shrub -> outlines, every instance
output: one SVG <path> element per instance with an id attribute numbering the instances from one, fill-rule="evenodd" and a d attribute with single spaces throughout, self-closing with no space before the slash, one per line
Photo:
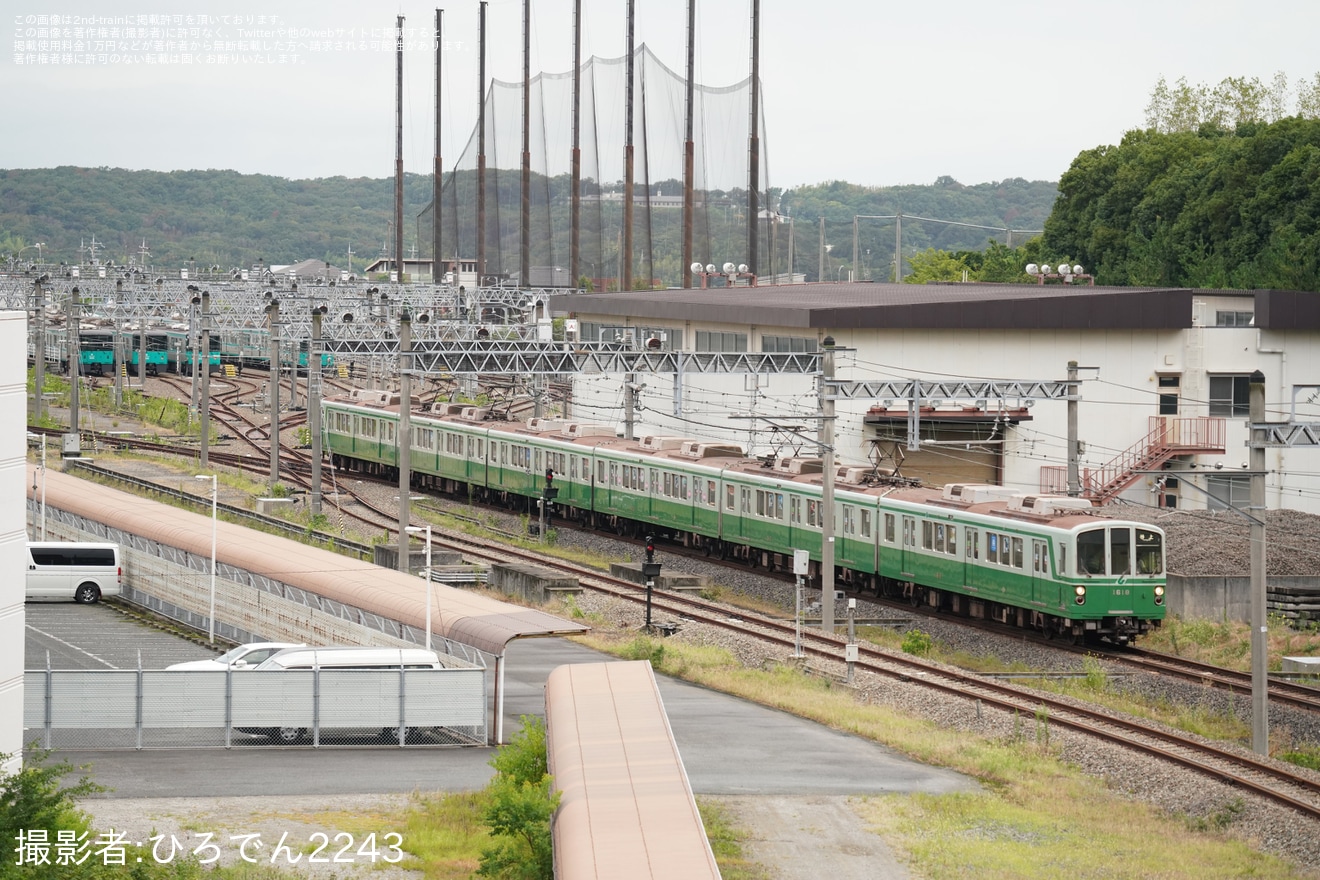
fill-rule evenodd
<path id="1" fill-rule="evenodd" d="M 930 635 L 918 629 L 911 629 L 903 635 L 901 646 L 903 652 L 919 656 L 929 656 L 933 646 L 933 641 Z"/>
<path id="2" fill-rule="evenodd" d="M 482 816 L 491 829 L 492 845 L 482 850 L 479 876 L 517 880 L 551 880 L 553 873 L 551 818 L 558 804 L 560 793 L 553 791 L 553 779 L 548 775 L 544 721 L 534 716 L 521 716 L 522 730 L 489 761 L 497 772 L 485 789 L 490 799 Z"/>

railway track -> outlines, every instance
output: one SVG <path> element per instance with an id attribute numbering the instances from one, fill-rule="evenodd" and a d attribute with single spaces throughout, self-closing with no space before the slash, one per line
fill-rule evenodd
<path id="1" fill-rule="evenodd" d="M 962 672 L 909 655 L 859 644 L 856 669 L 912 684 L 1028 718 L 1047 718 L 1049 724 L 1171 762 L 1291 808 L 1308 817 L 1320 820 L 1320 783 L 1304 772 L 1299 773 L 1277 762 L 1216 745 L 1136 720 L 1085 707 L 1053 695 Z M 653 589 L 651 599 L 652 614 L 666 614 L 768 641 L 790 655 L 799 635 L 791 623 L 743 611 L 731 615 L 729 607 L 693 596 Z M 468 558 L 488 562 L 531 563 L 575 576 L 583 587 L 641 606 L 647 602 L 645 587 L 530 550 L 492 547 L 488 542 L 460 535 L 433 535 L 433 541 Z M 844 656 L 844 640 L 805 628 L 800 635 L 804 653 L 823 662 L 840 663 Z"/>
<path id="2" fill-rule="evenodd" d="M 909 655 L 893 653 L 869 646 L 859 646 L 857 669 L 893 679 L 915 683 L 953 697 L 970 700 L 1021 716 L 1038 717 L 1043 712 L 1051 724 L 1168 760 L 1252 792 L 1314 818 L 1320 818 L 1320 783 L 1268 761 L 1098 710 L 1081 707 L 1060 698 L 935 665 Z M 572 574 L 585 587 L 640 605 L 646 602 L 644 587 L 539 553 L 513 548 L 497 549 L 486 541 L 440 530 L 432 534 L 437 546 L 455 549 L 471 560 L 529 562 Z M 656 590 L 651 599 L 653 614 L 689 619 L 769 641 L 788 654 L 795 648 L 793 624 L 742 611 L 732 617 L 728 608 L 701 599 Z M 1243 691 L 1245 674 L 1133 650 L 1114 655 L 1114 659 L 1139 663 L 1153 671 Z M 823 662 L 839 663 L 845 649 L 842 641 L 813 629 L 801 633 L 804 652 Z M 353 498 L 366 514 L 344 512 L 375 528 L 387 527 L 396 520 L 398 510 L 384 510 L 343 485 L 339 491 Z M 1270 698 L 1316 710 L 1313 689 L 1272 681 Z M 306 487 L 311 466 L 304 453 L 291 449 L 281 460 L 282 475 L 287 467 L 287 478 Z M 249 455 L 212 452 L 215 463 L 263 473 L 268 464 Z M 168 444 L 115 436 L 106 440 L 159 452 L 181 452 Z M 260 427 L 236 412 L 236 424 Z M 262 437 L 249 437 L 249 444 L 260 450 Z M 185 448 L 183 454 L 196 455 L 195 449 Z"/>

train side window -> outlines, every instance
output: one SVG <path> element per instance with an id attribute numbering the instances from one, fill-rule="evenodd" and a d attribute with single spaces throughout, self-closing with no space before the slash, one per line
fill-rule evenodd
<path id="1" fill-rule="evenodd" d="M 952 555 L 956 555 L 957 551 L 957 527 L 950 524 L 947 528 L 947 536 L 946 549 L 948 554 Z"/>
<path id="2" fill-rule="evenodd" d="M 790 499 L 790 504 L 789 511 L 790 523 L 796 524 L 800 524 L 802 520 L 801 517 L 802 513 L 801 506 L 801 498 L 793 496 Z"/>
<path id="3" fill-rule="evenodd" d="M 775 507 L 774 518 L 777 520 L 782 521 L 784 517 L 784 495 L 781 493 L 775 493 Z"/>
<path id="4" fill-rule="evenodd" d="M 714 507 L 717 506 L 717 497 L 716 484 L 714 480 L 707 480 L 706 502 L 708 506 Z"/>
<path id="5" fill-rule="evenodd" d="M 986 560 L 991 563 L 998 564 L 998 555 L 999 537 L 996 533 L 990 532 L 986 533 L 987 543 L 987 555 Z"/>
<path id="6" fill-rule="evenodd" d="M 934 544 L 928 548 L 940 552 L 945 552 L 945 525 L 937 522 L 934 526 Z"/>
<path id="7" fill-rule="evenodd" d="M 928 550 L 933 548 L 933 523 L 926 521 L 922 521 L 922 547 Z"/>
<path id="8" fill-rule="evenodd" d="M 660 494 L 661 486 L 660 474 L 657 469 L 651 468 L 649 471 L 649 478 L 650 492 L 653 494 Z"/>
<path id="9" fill-rule="evenodd" d="M 751 491 L 749 488 L 743 487 L 740 494 L 741 506 L 741 512 L 745 514 L 750 514 L 752 508 L 751 495 Z"/>
<path id="10" fill-rule="evenodd" d="M 569 479 L 576 480 L 578 475 L 578 457 L 574 456 L 570 456 L 569 466 L 570 465 Z"/>
<path id="11" fill-rule="evenodd" d="M 971 559 L 980 559 L 980 545 L 979 538 L 980 534 L 978 530 L 968 527 L 966 530 L 966 556 Z"/>
<path id="12" fill-rule="evenodd" d="M 861 509 L 861 533 L 863 538 L 870 538 L 871 534 L 871 523 L 872 517 L 870 509 Z"/>
<path id="13" fill-rule="evenodd" d="M 731 485 L 726 485 L 726 509 L 732 512 L 735 508 L 735 487 Z"/>
<path id="14" fill-rule="evenodd" d="M 685 475 L 681 476 L 682 497 L 685 501 L 690 499 L 689 484 L 689 478 Z"/>
<path id="15" fill-rule="evenodd" d="M 813 499 L 809 499 L 807 505 L 807 524 L 812 527 L 817 527 L 819 524 L 819 510 L 820 502 Z"/>
<path id="16" fill-rule="evenodd" d="M 884 539 L 886 543 L 895 543 L 895 515 L 886 513 L 884 516 Z"/>
<path id="17" fill-rule="evenodd" d="M 605 461 L 597 461 L 597 482 L 602 485 L 606 483 L 605 476 Z"/>
<path id="18" fill-rule="evenodd" d="M 1023 545 L 1023 540 L 1017 536 L 1012 539 L 1012 546 L 1013 556 L 1012 563 L 1013 567 L 1020 569 L 1024 568 Z"/>
<path id="19" fill-rule="evenodd" d="M 1012 540 L 1010 536 L 1000 535 L 1000 554 L 999 563 L 1004 566 L 1013 566 L 1011 547 Z"/>

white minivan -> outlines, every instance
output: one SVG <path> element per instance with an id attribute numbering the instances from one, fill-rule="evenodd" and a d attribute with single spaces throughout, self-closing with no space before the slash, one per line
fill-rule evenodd
<path id="1" fill-rule="evenodd" d="M 115 543 L 54 542 L 27 542 L 26 599 L 69 599 L 82 603 L 95 603 L 104 596 L 116 596 L 120 594 L 123 572 L 120 548 Z"/>

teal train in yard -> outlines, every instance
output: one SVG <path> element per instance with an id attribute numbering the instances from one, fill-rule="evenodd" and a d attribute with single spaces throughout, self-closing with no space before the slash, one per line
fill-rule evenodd
<path id="1" fill-rule="evenodd" d="M 938 489 L 918 487 L 870 468 L 842 466 L 835 473 L 834 557 L 838 584 L 970 617 L 994 620 L 1082 642 L 1103 639 L 1124 644 L 1165 617 L 1165 536 L 1158 527 L 1114 517 L 1080 498 L 1022 493 L 993 485 L 951 484 Z M 648 436 L 633 441 L 617 437 L 614 427 L 567 420 L 533 419 L 520 422 L 493 420 L 483 407 L 436 403 L 429 411 L 411 413 L 410 465 L 414 487 L 531 510 L 549 483 L 556 489 L 555 515 L 587 526 L 635 536 L 656 534 L 675 544 L 772 570 L 792 571 L 793 550 L 809 550 L 816 587 L 820 577 L 822 468 L 819 458 L 748 458 L 738 445 L 682 437 Z M 398 478 L 399 398 L 386 392 L 359 390 L 350 396 L 322 402 L 325 445 L 337 470 Z"/>

